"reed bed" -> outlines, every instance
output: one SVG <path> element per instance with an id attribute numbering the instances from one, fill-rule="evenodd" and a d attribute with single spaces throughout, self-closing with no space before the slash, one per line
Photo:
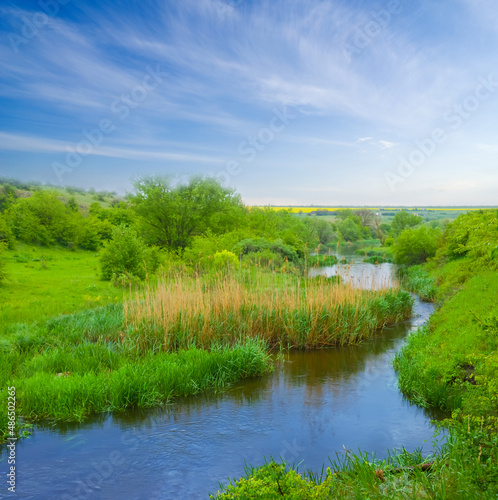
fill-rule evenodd
<path id="1" fill-rule="evenodd" d="M 16 387 L 23 417 L 34 420 L 48 418 L 55 420 L 80 421 L 92 414 L 110 411 L 122 411 L 132 408 L 147 408 L 170 402 L 174 397 L 191 395 L 207 390 L 217 390 L 244 378 L 263 375 L 271 369 L 271 362 L 265 345 L 260 342 L 250 340 L 242 344 L 236 345 L 229 349 L 215 347 L 208 351 L 193 348 L 175 353 L 149 353 L 140 358 L 132 360 L 117 360 L 113 370 L 103 366 L 92 369 L 54 374 L 49 366 L 38 366 L 39 371 L 16 381 Z"/>
<path id="2" fill-rule="evenodd" d="M 411 314 L 412 298 L 407 292 L 391 288 L 365 290 L 321 276 L 311 279 L 262 273 L 257 275 L 227 274 L 211 278 L 187 278 L 183 276 L 162 280 L 156 285 L 150 285 L 125 298 L 123 311 L 128 335 L 133 335 L 135 344 L 145 343 L 142 348 L 161 342 L 161 349 L 171 351 L 192 346 L 207 348 L 214 343 L 229 345 L 251 338 L 263 340 L 271 347 L 282 346 L 288 348 L 311 349 L 358 343 L 386 325 L 404 319 Z"/>

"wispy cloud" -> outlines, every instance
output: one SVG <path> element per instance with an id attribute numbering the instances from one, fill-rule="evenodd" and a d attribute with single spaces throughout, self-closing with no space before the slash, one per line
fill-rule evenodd
<path id="1" fill-rule="evenodd" d="M 478 78 L 496 69 L 496 8 L 492 0 L 442 0 L 435 9 L 431 2 L 403 2 L 403 8 L 360 53 L 347 62 L 340 45 L 372 19 L 372 1 L 347 2 L 336 0 L 262 0 L 236 2 L 221 10 L 219 0 L 149 1 L 146 7 L 129 1 L 125 10 L 112 3 L 69 2 L 16 54 L 5 36 L 0 47 L 0 147 L 3 151 L 40 153 L 39 165 L 47 166 L 47 155 L 54 154 L 54 160 L 81 138 L 81 130 L 95 127 L 103 117 L 113 119 L 117 129 L 94 153 L 94 157 L 142 161 L 163 161 L 171 166 L 176 162 L 199 162 L 200 168 L 234 158 L 244 164 L 244 173 L 240 178 L 240 189 L 258 189 L 258 177 L 285 164 L 289 178 L 301 187 L 302 158 L 313 157 L 307 168 L 323 177 L 330 171 L 330 182 L 338 182 L 336 170 L 357 170 L 366 178 L 367 164 L 379 169 L 379 178 L 399 149 L 408 148 L 418 139 L 429 136 L 445 111 L 473 91 Z M 297 118 L 254 163 L 245 165 L 237 152 L 238 144 L 267 125 L 275 106 L 290 106 Z M 111 105 L 142 83 L 147 67 L 157 67 L 168 76 L 136 106 L 130 106 L 130 117 L 119 121 Z M 24 2 L 22 8 L 12 3 L 0 7 L 3 34 L 20 33 L 22 16 L 28 17 L 39 8 Z M 472 121 L 492 130 L 496 106 L 490 98 Z M 494 152 L 492 147 L 475 147 L 476 139 L 468 140 L 486 163 Z M 450 162 L 441 161 L 437 168 L 444 170 Z M 485 26 L 486 32 L 480 36 L 478 26 Z M 488 137 L 479 139 L 483 144 L 493 141 Z"/>

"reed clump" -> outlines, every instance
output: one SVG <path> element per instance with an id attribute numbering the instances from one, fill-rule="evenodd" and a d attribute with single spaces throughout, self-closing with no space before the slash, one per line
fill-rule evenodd
<path id="1" fill-rule="evenodd" d="M 412 298 L 407 292 L 391 288 L 365 290 L 321 276 L 311 279 L 269 273 L 249 274 L 224 273 L 213 277 L 189 278 L 181 275 L 148 286 L 125 299 L 123 312 L 128 332 L 132 332 L 136 342 L 151 343 L 160 341 L 164 350 L 170 351 L 191 346 L 207 348 L 214 342 L 229 345 L 250 338 L 262 339 L 271 347 L 282 346 L 290 348 L 311 349 L 358 343 L 387 324 L 398 322 L 411 314 Z"/>

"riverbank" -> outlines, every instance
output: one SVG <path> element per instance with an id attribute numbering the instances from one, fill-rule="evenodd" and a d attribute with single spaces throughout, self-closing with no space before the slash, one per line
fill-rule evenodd
<path id="1" fill-rule="evenodd" d="M 28 325 L 20 324 L 12 326 L 10 335 L 2 339 L 1 387 L 16 387 L 16 409 L 19 423 L 25 420 L 31 422 L 47 419 L 54 421 L 82 421 L 92 414 L 138 408 L 148 408 L 170 402 L 173 398 L 223 388 L 243 378 L 259 376 L 272 369 L 268 352 L 271 347 L 309 349 L 358 343 L 386 325 L 400 321 L 411 314 L 412 300 L 408 293 L 400 290 L 361 290 L 333 279 L 321 278 L 308 279 L 250 269 L 246 272 L 165 277 L 156 284 L 148 284 L 127 296 L 123 306 L 110 305 Z M 7 390 L 0 392 L 0 435 L 7 436 Z"/>
<path id="2" fill-rule="evenodd" d="M 425 408 L 444 408 L 453 412 L 452 417 L 443 424 L 449 432 L 446 443 L 437 447 L 434 454 L 427 456 L 416 453 L 396 452 L 388 460 L 378 461 L 369 456 L 348 452 L 343 460 L 336 461 L 320 474 L 297 475 L 296 468 L 273 462 L 258 468 L 249 468 L 245 478 L 232 482 L 211 498 L 223 499 L 236 498 L 324 498 L 381 498 L 496 499 L 498 495 L 498 309 L 496 303 L 498 292 L 498 212 L 483 211 L 461 217 L 447 228 L 435 258 L 428 264 L 408 270 L 408 283 L 412 290 L 421 292 L 425 300 L 437 302 L 440 306 L 425 326 L 409 337 L 405 346 L 396 356 L 394 363 L 399 375 L 399 387 L 411 401 Z"/>

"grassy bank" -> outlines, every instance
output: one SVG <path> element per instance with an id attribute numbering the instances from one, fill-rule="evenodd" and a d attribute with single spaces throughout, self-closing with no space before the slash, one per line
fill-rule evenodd
<path id="1" fill-rule="evenodd" d="M 298 467 L 271 461 L 260 467 L 247 467 L 245 477 L 232 481 L 226 486 L 221 486 L 217 493 L 210 495 L 211 499 L 221 500 L 238 499 L 244 500 L 255 499 L 275 500 L 285 498 L 297 500 L 366 499 L 399 499 L 478 500 L 484 498 L 495 499 L 498 491 L 491 475 L 483 468 L 483 464 L 494 459 L 495 455 L 489 450 L 498 445 L 498 439 L 484 443 L 491 448 L 483 448 L 479 457 L 474 453 L 473 440 L 459 431 L 453 431 L 445 444 L 436 447 L 435 454 L 425 457 L 419 452 L 409 453 L 403 450 L 392 454 L 385 460 L 377 460 L 366 454 L 348 454 L 330 461 L 319 474 L 308 471 L 300 471 Z"/>
<path id="2" fill-rule="evenodd" d="M 427 300 L 437 301 L 440 306 L 425 326 L 409 337 L 405 346 L 396 356 L 394 363 L 399 375 L 399 387 L 410 400 L 426 408 L 442 408 L 452 411 L 452 418 L 444 423 L 449 432 L 446 442 L 430 456 L 424 458 L 418 453 L 395 453 L 388 460 L 378 461 L 365 455 L 347 454 L 345 459 L 336 461 L 322 474 L 299 474 L 295 468 L 273 462 L 257 468 L 249 468 L 245 478 L 232 482 L 211 497 L 219 499 L 283 498 L 306 499 L 412 498 L 455 499 L 498 499 L 498 315 L 498 211 L 490 210 L 466 214 L 447 227 L 433 262 L 409 269 L 404 274 L 404 286 Z"/>
<path id="3" fill-rule="evenodd" d="M 193 346 L 171 352 L 149 343 L 146 347 L 138 342 L 131 329 L 126 330 L 121 305 L 110 305 L 104 307 L 64 316 L 30 325 L 17 325 L 10 337 L 1 339 L 0 390 L 0 441 L 7 433 L 6 399 L 8 387 L 16 387 L 16 406 L 19 422 L 42 419 L 80 421 L 90 414 L 155 406 L 168 402 L 177 396 L 186 396 L 205 390 L 217 390 L 246 377 L 260 376 L 272 369 L 267 348 L 263 341 L 247 339 L 246 341 L 223 347 L 213 343 L 204 351 Z"/>
<path id="4" fill-rule="evenodd" d="M 418 295 L 423 300 L 429 302 L 435 302 L 438 290 L 437 285 L 437 279 L 429 274 L 429 272 L 421 266 L 414 266 L 406 269 L 400 269 L 400 274 L 402 278 L 402 282 L 403 288 Z"/>
<path id="5" fill-rule="evenodd" d="M 193 394 L 200 391 L 221 388 L 243 378 L 261 375 L 271 369 L 267 348 L 278 346 L 307 349 L 357 343 L 385 325 L 406 318 L 411 312 L 412 300 L 407 292 L 387 289 L 379 291 L 359 290 L 324 277 L 309 279 L 252 269 L 234 273 L 182 274 L 164 278 L 154 285 L 149 283 L 133 292 L 128 292 L 123 305 L 112 304 L 33 323 L 11 324 L 0 340 L 0 383 L 2 388 L 15 386 L 19 417 L 33 421 L 43 419 L 79 421 L 94 413 L 149 407 L 166 403 L 176 396 Z M 7 429 L 3 403 L 0 415 L 1 436 Z M 5 389 L 0 394 L 2 404 L 7 394 Z"/>

